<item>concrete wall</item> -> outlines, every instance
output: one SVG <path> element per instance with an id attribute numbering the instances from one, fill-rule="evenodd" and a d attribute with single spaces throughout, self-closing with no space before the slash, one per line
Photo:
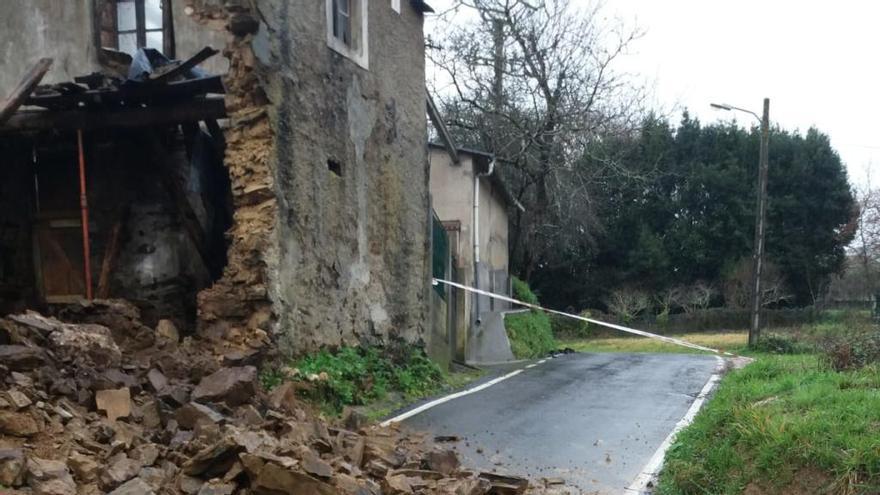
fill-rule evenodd
<path id="1" fill-rule="evenodd" d="M 95 43 L 93 15 L 94 0 L 1 0 L 0 5 L 0 98 L 4 98 L 18 82 L 34 62 L 43 57 L 54 58 L 54 63 L 42 83 L 52 83 L 72 81 L 74 77 L 100 70 Z M 184 11 L 184 2 L 176 0 L 172 3 L 177 57 L 188 58 L 206 45 L 221 49 L 226 44 L 226 34 L 197 25 Z M 228 61 L 219 54 L 202 64 L 202 68 L 216 74 L 226 73 Z"/>
<path id="2" fill-rule="evenodd" d="M 252 45 L 258 59 L 275 136 L 271 165 L 275 173 L 275 189 L 278 201 L 277 269 L 270 273 L 270 295 L 282 338 L 297 352 L 325 346 L 377 342 L 396 336 L 411 342 L 427 338 L 430 269 L 425 100 L 423 17 L 405 1 L 400 15 L 393 11 L 389 1 L 369 2 L 369 70 L 328 48 L 325 3 L 317 0 L 261 0 L 256 3 L 270 25 L 262 28 Z"/>
<path id="3" fill-rule="evenodd" d="M 3 0 L 0 4 L 0 98 L 5 97 L 18 82 L 34 62 L 43 57 L 53 57 L 55 62 L 43 82 L 71 81 L 74 76 L 86 74 L 98 70 L 96 51 L 93 40 L 91 0 Z"/>

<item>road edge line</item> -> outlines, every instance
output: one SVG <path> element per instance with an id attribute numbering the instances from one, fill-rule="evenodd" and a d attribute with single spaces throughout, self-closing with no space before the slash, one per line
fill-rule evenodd
<path id="1" fill-rule="evenodd" d="M 496 384 L 513 377 L 523 372 L 526 368 L 521 368 L 474 387 L 439 398 L 424 404 L 399 415 L 384 421 L 379 424 L 382 427 L 386 427 L 392 424 L 401 422 L 407 419 L 446 402 L 484 390 Z"/>
<path id="2" fill-rule="evenodd" d="M 655 480 L 663 465 L 666 452 L 671 446 L 677 434 L 684 428 L 692 423 L 697 414 L 704 405 L 709 395 L 720 380 L 725 366 L 724 359 L 716 355 L 717 363 L 715 369 L 685 414 L 661 444 L 641 471 L 629 486 L 623 490 L 623 495 L 630 495 L 637 494 L 642 495 L 648 493 L 648 485 Z"/>

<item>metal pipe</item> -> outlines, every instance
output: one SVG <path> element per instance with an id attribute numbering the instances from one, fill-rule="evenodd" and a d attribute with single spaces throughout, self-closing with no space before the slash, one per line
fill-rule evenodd
<path id="1" fill-rule="evenodd" d="M 474 287 L 479 290 L 480 289 L 479 276 L 479 265 L 480 261 L 479 238 L 479 179 L 490 175 L 494 172 L 495 160 L 493 159 L 489 165 L 488 171 L 483 174 L 477 173 L 474 167 L 473 219 L 473 243 Z M 475 324 L 481 325 L 479 294 L 474 294 Z"/>
<path id="2" fill-rule="evenodd" d="M 83 145 L 82 129 L 78 129 L 77 134 L 80 198 L 81 217 L 83 248 L 84 274 L 86 293 L 86 298 L 91 301 L 93 297 L 92 290 L 92 283 L 90 263 L 90 251 L 89 230 L 88 209 L 86 179 L 85 164 Z"/>

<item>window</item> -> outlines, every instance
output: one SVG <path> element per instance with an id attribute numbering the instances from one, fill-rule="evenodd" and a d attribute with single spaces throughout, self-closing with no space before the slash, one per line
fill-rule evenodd
<path id="1" fill-rule="evenodd" d="M 344 43 L 347 47 L 352 47 L 351 32 L 351 0 L 332 0 L 334 12 L 333 25 L 333 33 L 335 38 Z"/>
<path id="2" fill-rule="evenodd" d="M 329 47 L 338 53 L 352 60 L 363 68 L 368 69 L 367 0 L 326 0 L 327 24 L 327 42 Z"/>
<path id="3" fill-rule="evenodd" d="M 174 55 L 173 33 L 170 0 L 97 0 L 101 6 L 99 11 L 101 32 L 100 37 L 100 46 L 114 49 L 134 55 L 138 48 L 155 48 L 173 59 Z"/>

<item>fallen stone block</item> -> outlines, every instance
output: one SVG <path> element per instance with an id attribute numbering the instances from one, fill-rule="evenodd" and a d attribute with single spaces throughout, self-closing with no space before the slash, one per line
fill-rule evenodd
<path id="1" fill-rule="evenodd" d="M 114 390 L 101 390 L 96 393 L 95 398 L 97 409 L 104 412 L 110 421 L 114 421 L 122 417 L 126 417 L 130 416 L 132 411 L 130 390 L 127 387 Z"/>
<path id="2" fill-rule="evenodd" d="M 26 460 L 21 449 L 0 449 L 0 486 L 13 487 L 18 487 L 22 485 L 24 480 L 25 468 Z"/>
<path id="3" fill-rule="evenodd" d="M 13 411 L 4 409 L 0 411 L 0 433 L 7 435 L 19 437 L 30 437 L 35 435 L 41 431 L 40 425 L 31 413 L 27 411 Z"/>
<path id="4" fill-rule="evenodd" d="M 59 461 L 44 459 L 36 457 L 32 457 L 27 460 L 26 467 L 27 472 L 26 477 L 28 486 L 32 489 L 34 495 L 76 495 L 76 485 L 68 469 L 66 463 Z"/>
<path id="5" fill-rule="evenodd" d="M 232 407 L 246 403 L 254 397 L 256 390 L 257 369 L 251 365 L 242 367 L 231 367 L 223 368 L 214 373 L 203 378 L 192 393 L 193 400 L 201 402 L 223 402 Z"/>
<path id="6" fill-rule="evenodd" d="M 150 485 L 139 477 L 136 477 L 124 483 L 107 495 L 154 495 L 155 493 Z"/>
<path id="7" fill-rule="evenodd" d="M 41 349 L 18 345 L 0 345 L 0 363 L 13 371 L 31 371 L 45 364 L 46 360 L 45 354 Z"/>

